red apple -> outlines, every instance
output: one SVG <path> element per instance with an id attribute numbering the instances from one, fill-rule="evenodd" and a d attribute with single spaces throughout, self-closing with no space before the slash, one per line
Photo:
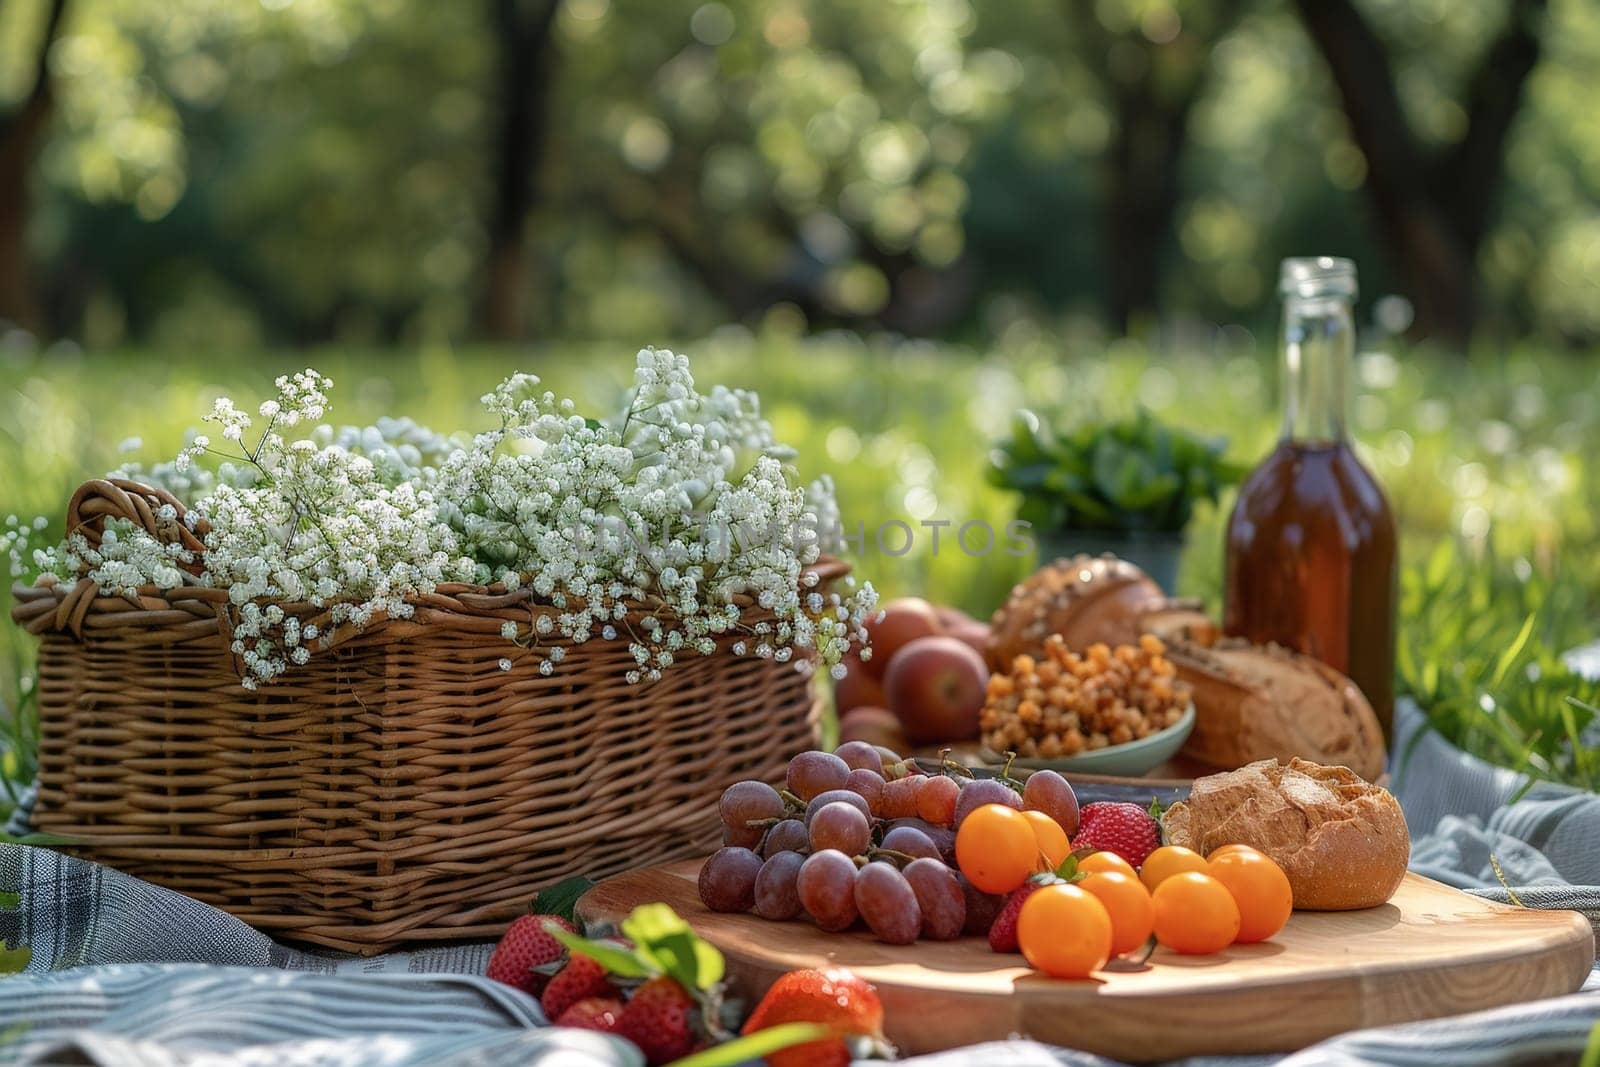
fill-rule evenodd
<path id="1" fill-rule="evenodd" d="M 900 720 L 892 713 L 881 707 L 861 706 L 841 715 L 839 726 L 841 744 L 847 741 L 861 740 L 896 753 L 908 752 L 909 744 Z"/>
<path id="2" fill-rule="evenodd" d="M 866 706 L 882 708 L 886 703 L 879 678 L 868 672 L 867 666 L 854 655 L 848 655 L 843 662 L 846 669 L 845 677 L 834 682 L 835 711 L 841 716 L 854 708 Z"/>
<path id="3" fill-rule="evenodd" d="M 934 610 L 942 629 L 948 632 L 965 623 L 972 623 L 977 621 L 961 609 L 956 607 L 944 605 L 935 605 Z"/>
<path id="4" fill-rule="evenodd" d="M 985 654 L 991 631 L 989 624 L 970 619 L 963 620 L 946 625 L 946 634 L 954 637 L 973 648 L 981 657 Z"/>
<path id="5" fill-rule="evenodd" d="M 896 653 L 885 678 L 884 687 L 890 709 L 899 717 L 912 741 L 967 740 L 978 736 L 980 711 L 985 703 L 988 673 L 981 655 L 960 639 L 942 634 L 915 639 Z"/>
<path id="6" fill-rule="evenodd" d="M 941 632 L 941 626 L 934 606 L 922 598 L 906 597 L 889 601 L 882 609 L 881 614 L 875 614 L 866 621 L 871 657 L 862 663 L 869 675 L 880 680 L 886 676 L 891 660 L 900 649 L 915 640 Z"/>

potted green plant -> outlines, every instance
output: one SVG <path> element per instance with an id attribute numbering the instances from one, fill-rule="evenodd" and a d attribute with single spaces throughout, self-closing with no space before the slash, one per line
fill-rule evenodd
<path id="1" fill-rule="evenodd" d="M 1021 493 L 1018 517 L 1031 523 L 1042 561 L 1080 552 L 1113 554 L 1139 565 L 1170 593 L 1174 591 L 1184 532 L 1198 500 L 1215 501 L 1224 487 L 1237 483 L 1245 471 L 1222 458 L 1228 442 L 1221 438 L 1205 438 L 1166 426 L 1144 411 L 1121 421 L 1083 423 L 1059 434 L 1033 411 L 1021 410 L 1014 416 L 1011 436 L 992 451 L 988 477 L 991 484 Z"/>

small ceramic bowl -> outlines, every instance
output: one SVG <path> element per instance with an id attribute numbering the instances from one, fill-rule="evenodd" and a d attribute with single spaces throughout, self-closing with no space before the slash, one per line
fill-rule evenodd
<path id="1" fill-rule="evenodd" d="M 1064 773 L 1096 774 L 1123 777 L 1138 777 L 1146 774 L 1175 756 L 1192 732 L 1196 718 L 1195 706 L 1191 703 L 1176 724 L 1142 739 L 1054 759 L 1017 757 L 1013 766 L 1030 769 L 1049 769 Z M 982 753 L 985 760 L 997 765 L 1004 763 L 1005 757 L 985 749 Z"/>

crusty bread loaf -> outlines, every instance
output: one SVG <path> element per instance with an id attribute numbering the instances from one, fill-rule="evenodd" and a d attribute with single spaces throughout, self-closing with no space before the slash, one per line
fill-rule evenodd
<path id="1" fill-rule="evenodd" d="M 1161 819 L 1166 842 L 1207 854 L 1227 844 L 1246 844 L 1270 856 L 1288 875 L 1297 909 L 1346 910 L 1379 906 L 1393 895 L 1405 874 L 1410 852 L 1409 832 L 1400 805 L 1386 789 L 1368 784 L 1346 768 L 1324 766 L 1294 758 L 1285 764 L 1266 759 L 1230 772 L 1197 779 L 1187 800 L 1174 805 Z"/>
<path id="2" fill-rule="evenodd" d="M 1099 642 L 1112 647 L 1136 643 L 1141 635 L 1152 632 L 1164 639 L 1184 636 L 1203 643 L 1215 634 L 1215 624 L 1199 610 L 1198 602 L 1172 601 L 1138 566 L 1112 556 L 1077 555 L 1047 564 L 1014 588 L 1007 602 L 993 614 L 986 657 L 993 671 L 1008 671 L 1017 655 L 1042 656 L 1046 639 L 1059 633 L 1068 648 L 1080 652 Z"/>
<path id="3" fill-rule="evenodd" d="M 1174 598 L 1143 609 L 1135 619 L 1135 628 L 1142 634 L 1153 634 L 1167 643 L 1185 641 L 1198 646 L 1209 646 L 1221 638 L 1221 630 L 1217 623 L 1204 612 L 1202 602 L 1198 599 Z"/>
<path id="4" fill-rule="evenodd" d="M 1387 752 L 1377 717 L 1357 687 L 1348 678 L 1317 660 L 1274 645 L 1261 646 L 1230 638 L 1207 647 L 1183 641 L 1169 643 L 1168 654 L 1178 669 L 1178 676 L 1192 687 L 1197 713 L 1195 727 L 1183 750 L 1185 755 L 1215 767 L 1233 768 L 1264 759 L 1303 758 L 1321 764 L 1344 766 L 1370 781 L 1382 775 Z"/>

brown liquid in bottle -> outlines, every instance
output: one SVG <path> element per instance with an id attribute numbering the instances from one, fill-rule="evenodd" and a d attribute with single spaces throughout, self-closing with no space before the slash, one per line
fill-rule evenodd
<path id="1" fill-rule="evenodd" d="M 1311 655 L 1351 677 L 1371 703 L 1387 738 L 1392 738 L 1396 588 L 1396 540 L 1394 518 L 1376 480 L 1356 458 L 1345 432 L 1345 394 L 1356 342 L 1352 308 L 1356 292 L 1355 267 L 1347 259 L 1286 259 L 1282 267 L 1284 425 L 1280 443 L 1243 484 L 1227 529 L 1224 625 L 1227 632 L 1257 642 L 1272 641 Z"/>
<path id="2" fill-rule="evenodd" d="M 1345 442 L 1315 442 L 1285 439 L 1243 484 L 1228 527 L 1225 630 L 1257 642 L 1274 641 L 1313 656 L 1350 676 L 1376 711 L 1386 737 L 1392 736 L 1396 551 L 1394 521 L 1382 491 Z"/>

